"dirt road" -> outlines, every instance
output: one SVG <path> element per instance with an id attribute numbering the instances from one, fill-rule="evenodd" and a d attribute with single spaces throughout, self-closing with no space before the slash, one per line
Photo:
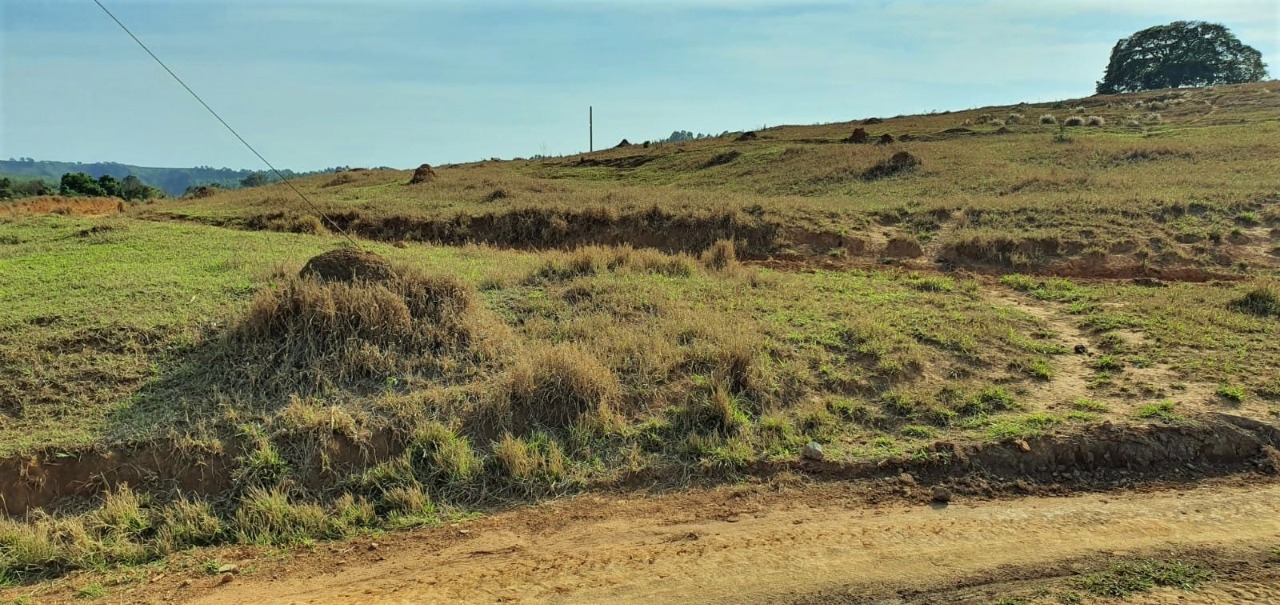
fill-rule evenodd
<path id="1" fill-rule="evenodd" d="M 452 602 L 587 603 L 964 602 L 989 602 L 990 596 L 1033 580 L 1072 575 L 1111 557 L 1197 552 L 1209 558 L 1255 553 L 1261 556 L 1280 544 L 1280 484 L 1240 480 L 1211 482 L 1198 488 L 965 502 L 960 500 L 947 506 L 903 503 L 869 505 L 834 485 L 777 489 L 737 487 L 698 493 L 634 499 L 581 498 L 503 514 L 447 528 L 395 536 L 376 546 L 365 542 L 328 547 L 219 586 L 215 577 L 168 596 L 185 602 L 208 604 L 274 603 L 441 603 Z M 1217 583 L 1195 599 L 1280 603 L 1280 580 Z M 1158 592 L 1144 598 L 1161 603 Z"/>

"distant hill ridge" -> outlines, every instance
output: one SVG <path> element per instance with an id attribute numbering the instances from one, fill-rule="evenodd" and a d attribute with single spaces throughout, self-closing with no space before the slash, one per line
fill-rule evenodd
<path id="1" fill-rule="evenodd" d="M 180 168 L 143 167 L 111 162 L 80 163 L 76 162 L 41 161 L 25 158 L 19 159 L 0 160 L 0 176 L 22 179 L 40 179 L 48 181 L 55 187 L 64 173 L 84 172 L 96 178 L 105 174 L 120 179 L 132 174 L 148 185 L 162 189 L 167 195 L 176 196 L 183 194 L 190 186 L 214 184 L 229 188 L 239 186 L 243 179 L 258 171 L 246 169 L 214 168 L 207 166 Z M 297 173 L 290 170 L 282 170 L 283 174 L 290 177 L 334 171 L 332 168 L 313 172 Z"/>

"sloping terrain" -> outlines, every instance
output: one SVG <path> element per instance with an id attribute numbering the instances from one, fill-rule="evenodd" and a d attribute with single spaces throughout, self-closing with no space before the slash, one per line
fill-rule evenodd
<path id="1" fill-rule="evenodd" d="M 1271 471 L 1280 415 L 1280 87 L 1264 84 L 1161 92 L 828 125 L 781 127 L 741 136 L 668 145 L 633 146 L 566 158 L 434 167 L 427 182 L 410 185 L 407 171 L 352 170 L 298 181 L 327 218 L 277 186 L 120 207 L 57 198 L 0 212 L 0 507 L 0 581 L 22 591 L 67 574 L 109 574 L 218 544 L 294 547 L 386 530 L 429 526 L 567 495 L 777 479 L 794 473 L 869 482 L 903 469 L 954 488 L 968 477 L 986 477 L 1007 489 L 1021 481 L 1069 493 L 1116 481 L 1190 480 Z M 305 262 L 327 252 L 326 275 L 300 274 Z M 1237 486 L 1241 503 L 1266 500 L 1268 488 Z M 348 244 L 341 228 L 366 252 L 332 253 Z M 865 129 L 871 143 L 849 142 L 855 129 Z"/>

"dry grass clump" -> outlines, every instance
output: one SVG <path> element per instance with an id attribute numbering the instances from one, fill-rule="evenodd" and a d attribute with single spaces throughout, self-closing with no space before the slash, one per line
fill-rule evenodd
<path id="1" fill-rule="evenodd" d="M 1147 113 L 1143 118 L 1143 122 L 1150 124 L 1159 124 L 1162 122 L 1162 118 L 1161 114 L 1152 112 L 1153 113 Z"/>
<path id="2" fill-rule="evenodd" d="M 714 271 L 723 271 L 730 270 L 736 267 L 738 263 L 734 244 L 733 240 L 723 239 L 717 241 L 710 247 L 702 253 L 700 259 L 703 265 L 707 268 Z"/>
<path id="3" fill-rule="evenodd" d="M 622 388 L 614 373 L 591 353 L 578 345 L 553 345 L 549 346 L 534 346 L 531 351 L 527 351 L 502 380 L 495 398 L 490 404 L 490 416 L 486 419 L 499 428 L 518 434 L 523 434 L 533 428 L 563 429 L 573 425 L 592 425 L 599 426 L 613 422 L 621 400 Z"/>
<path id="4" fill-rule="evenodd" d="M 385 384 L 389 377 L 398 379 L 439 377 L 466 378 L 469 368 L 496 359 L 502 346 L 503 329 L 477 305 L 474 286 L 451 276 L 431 275 L 399 266 L 392 277 L 383 281 L 326 282 L 310 277 L 292 278 L 281 286 L 259 292 L 244 320 L 224 338 L 216 367 L 225 369 L 234 385 L 257 394 L 317 394 L 336 388 Z"/>
<path id="5" fill-rule="evenodd" d="M 1052 114 L 1045 114 L 1040 116 L 1039 123 L 1043 125 L 1056 125 L 1058 122 L 1057 118 Z"/>
<path id="6" fill-rule="evenodd" d="M 695 265 L 690 257 L 683 255 L 668 255 L 656 250 L 643 248 L 637 249 L 629 245 L 615 247 L 593 246 L 579 248 L 570 253 L 552 254 L 530 277 L 530 282 L 551 281 L 562 281 L 608 273 L 629 273 L 654 274 L 672 277 L 689 277 L 694 273 Z"/>
<path id="7" fill-rule="evenodd" d="M 1006 117 L 1005 122 L 1006 124 L 1015 125 L 1021 124 L 1025 118 L 1024 114 L 1016 113 L 1011 113 Z"/>
<path id="8" fill-rule="evenodd" d="M 288 212 L 272 212 L 253 216 L 246 220 L 245 226 L 252 229 L 290 233 L 317 235 L 323 235 L 329 233 L 324 223 L 320 218 L 312 214 L 303 214 Z"/>
<path id="9" fill-rule="evenodd" d="M 1080 116 L 1071 116 L 1061 122 L 1062 125 L 1068 127 L 1079 127 L 1085 125 L 1085 119 Z"/>
<path id="10" fill-rule="evenodd" d="M 35 214 L 86 215 L 92 216 L 112 214 L 126 211 L 125 203 L 121 199 L 112 197 L 78 197 L 72 198 L 57 196 L 38 196 L 16 202 L 0 204 L 0 216 L 11 216 Z"/>
<path id="11" fill-rule="evenodd" d="M 553 484 L 566 477 L 569 462 L 559 442 L 537 432 L 527 439 L 520 438 L 504 432 L 502 438 L 493 444 L 493 457 L 500 472 L 505 476 L 528 489 L 541 485 Z"/>
<path id="12" fill-rule="evenodd" d="M 1103 117 L 1094 115 L 1088 117 L 1086 121 L 1086 125 L 1092 127 L 1098 127 L 1105 126 L 1106 121 Z"/>

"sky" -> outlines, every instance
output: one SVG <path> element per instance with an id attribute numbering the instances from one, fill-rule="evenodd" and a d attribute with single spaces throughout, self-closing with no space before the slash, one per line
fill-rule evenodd
<path id="1" fill-rule="evenodd" d="M 587 107 L 594 106 L 595 148 L 667 137 L 674 129 L 710 133 L 1089 96 L 1100 79 L 1115 41 L 1142 29 L 1180 19 L 1220 22 L 1261 53 L 1273 78 L 1280 74 L 1280 0 L 874 0 L 862 1 L 676 0 L 165 0 L 100 0 L 233 127 L 280 169 L 311 170 L 340 165 L 409 167 L 486 159 L 579 153 L 588 148 Z M 86 162 L 111 161 L 145 166 L 261 168 L 261 164 L 90 0 L 0 0 L 0 156 Z"/>

